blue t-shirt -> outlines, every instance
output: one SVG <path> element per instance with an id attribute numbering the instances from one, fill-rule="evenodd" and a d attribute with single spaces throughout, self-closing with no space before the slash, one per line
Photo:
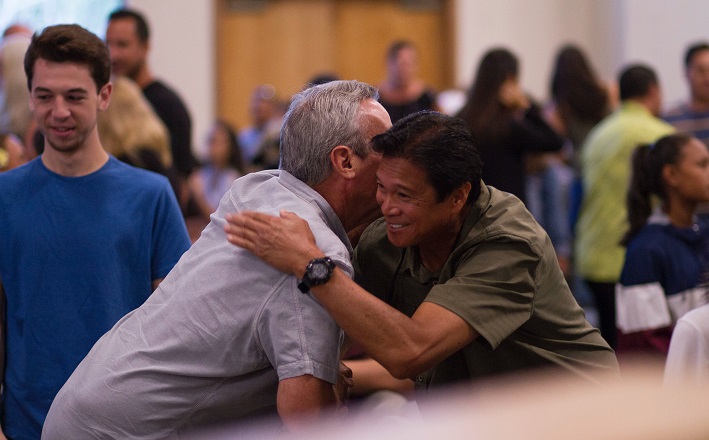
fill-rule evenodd
<path id="1" fill-rule="evenodd" d="M 16 439 L 39 438 L 44 420 L 55 395 L 95 342 L 125 314 L 141 305 L 152 292 L 152 281 L 166 276 L 191 244 L 176 199 L 167 179 L 154 173 L 132 167 L 111 157 L 97 172 L 81 177 L 65 177 L 49 171 L 39 158 L 19 168 L 0 174 L 0 280 L 5 290 L 6 371 L 4 378 L 4 410 L 3 430 L 7 436 Z"/>

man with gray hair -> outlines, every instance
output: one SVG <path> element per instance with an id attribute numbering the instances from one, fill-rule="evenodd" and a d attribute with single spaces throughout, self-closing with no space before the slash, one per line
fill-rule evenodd
<path id="1" fill-rule="evenodd" d="M 145 304 L 127 315 L 99 340 L 54 400 L 44 427 L 43 439 L 77 439 L 88 435 L 99 437 L 155 439 L 195 432 L 210 426 L 276 413 L 286 428 L 294 429 L 327 413 L 326 408 L 335 406 L 344 387 L 338 383 L 339 351 L 343 332 L 308 291 L 307 283 L 316 284 L 331 274 L 335 265 L 352 277 L 351 248 L 346 232 L 377 217 L 375 173 L 381 157 L 371 151 L 370 139 L 392 126 L 388 114 L 377 101 L 377 89 L 356 81 L 336 81 L 307 89 L 295 96 L 286 115 L 281 135 L 281 169 L 251 173 L 237 180 L 223 198 L 203 233 Z M 250 209 L 276 215 L 286 209 L 307 219 L 320 246 L 331 257 L 313 270 L 311 278 L 300 284 L 291 275 L 276 270 L 228 242 L 224 231 L 225 215 Z"/>

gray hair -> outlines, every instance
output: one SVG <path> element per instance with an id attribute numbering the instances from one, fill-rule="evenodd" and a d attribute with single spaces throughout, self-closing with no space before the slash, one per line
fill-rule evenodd
<path id="1" fill-rule="evenodd" d="M 379 96 L 377 89 L 370 85 L 356 81 L 334 81 L 311 87 L 294 96 L 284 119 L 280 137 L 280 168 L 290 173 L 300 180 L 311 186 L 321 183 L 329 176 L 332 170 L 329 155 L 337 145 L 349 146 L 358 157 L 366 157 L 370 152 L 370 139 L 366 139 L 364 127 L 360 112 L 360 104 L 367 99 L 377 100 Z"/>

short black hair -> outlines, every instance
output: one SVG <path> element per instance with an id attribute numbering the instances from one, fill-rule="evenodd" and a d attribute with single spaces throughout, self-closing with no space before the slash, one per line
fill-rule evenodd
<path id="1" fill-rule="evenodd" d="M 26 52 L 24 60 L 24 68 L 27 78 L 28 88 L 31 92 L 35 63 L 40 58 L 57 63 L 70 62 L 87 66 L 94 81 L 98 91 L 109 82 L 111 70 L 108 48 L 101 39 L 89 31 L 76 24 L 49 26 L 40 33 L 35 33 Z"/>
<path id="2" fill-rule="evenodd" d="M 619 78 L 619 94 L 621 100 L 643 97 L 647 95 L 651 86 L 658 84 L 657 77 L 653 69 L 646 65 L 640 64 L 634 64 L 624 69 Z"/>
<path id="3" fill-rule="evenodd" d="M 480 195 L 480 185 L 482 173 L 482 163 L 480 159 L 475 138 L 468 125 L 460 119 L 433 111 L 422 111 L 410 115 L 398 121 L 387 131 L 374 137 L 372 141 L 373 150 L 388 158 L 403 158 L 422 168 L 426 173 L 437 194 L 439 202 L 445 199 L 457 188 L 469 181 L 472 185 L 467 202 L 474 203 Z"/>
<path id="4" fill-rule="evenodd" d="M 684 59 L 685 67 L 688 68 L 693 60 L 694 56 L 699 52 L 709 50 L 709 43 L 702 41 L 703 42 L 698 42 L 691 45 L 686 50 Z"/>
<path id="5" fill-rule="evenodd" d="M 109 21 L 121 19 L 131 19 L 135 22 L 137 37 L 141 43 L 147 43 L 149 39 L 150 35 L 149 27 L 144 16 L 135 10 L 126 8 L 122 8 L 114 11 L 109 15 Z"/>

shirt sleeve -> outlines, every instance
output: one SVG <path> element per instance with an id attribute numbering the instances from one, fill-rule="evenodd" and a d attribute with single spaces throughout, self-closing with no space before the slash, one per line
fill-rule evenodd
<path id="1" fill-rule="evenodd" d="M 522 119 L 513 121 L 510 134 L 511 141 L 511 145 L 517 145 L 526 151 L 539 152 L 552 152 L 561 150 L 564 141 L 544 120 L 537 106 L 533 104 L 524 114 Z"/>
<path id="2" fill-rule="evenodd" d="M 667 327 L 671 325 L 672 321 L 663 285 L 662 275 L 665 270 L 661 264 L 661 259 L 657 257 L 653 249 L 645 247 L 638 247 L 631 244 L 627 251 L 624 265 L 619 282 L 616 286 L 616 324 L 620 331 L 626 334 Z"/>
<path id="3" fill-rule="evenodd" d="M 494 348 L 526 322 L 531 317 L 535 295 L 535 285 L 534 276 L 540 261 L 539 255 L 527 243 L 511 241 L 491 241 L 470 249 L 459 261 L 452 278 L 447 281 L 432 288 L 426 300 L 444 307 L 461 317 L 474 329 Z"/>
<path id="4" fill-rule="evenodd" d="M 664 375 L 665 383 L 676 383 L 686 381 L 696 383 L 709 380 L 709 334 L 696 327 L 691 321 L 680 319 L 673 332 L 667 357 Z"/>
<path id="5" fill-rule="evenodd" d="M 191 244 L 184 220 L 174 193 L 167 179 L 163 179 L 164 185 L 158 197 L 153 227 L 152 252 L 152 280 L 163 278 L 168 274 L 179 260 L 184 252 L 188 250 Z"/>
<path id="6" fill-rule="evenodd" d="M 310 375 L 333 384 L 336 383 L 339 371 L 339 352 L 342 334 L 338 326 L 323 307 L 309 294 L 303 294 L 297 288 L 297 279 L 291 275 L 285 275 L 266 304 L 258 322 L 257 331 L 263 349 L 271 364 L 276 370 L 279 380 L 306 375 Z"/>

